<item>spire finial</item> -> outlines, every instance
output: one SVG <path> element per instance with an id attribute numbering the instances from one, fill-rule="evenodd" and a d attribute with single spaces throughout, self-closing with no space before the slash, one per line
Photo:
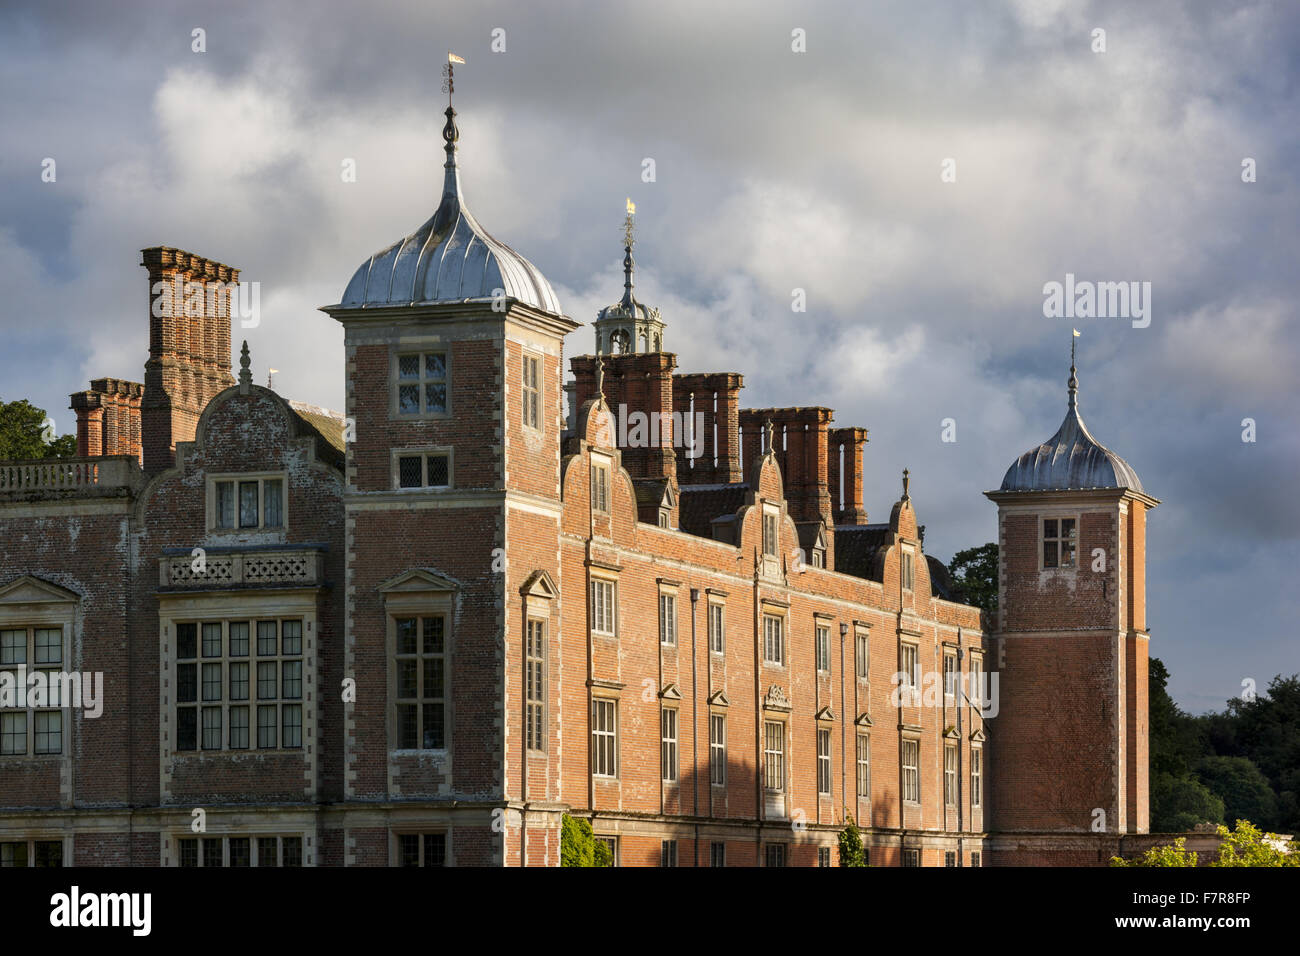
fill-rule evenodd
<path id="1" fill-rule="evenodd" d="M 905 467 L 902 474 L 902 481 L 903 491 L 902 500 L 906 501 L 910 500 L 909 486 L 910 486 L 910 471 Z"/>
<path id="2" fill-rule="evenodd" d="M 241 394 L 248 394 L 249 387 L 252 385 L 252 377 L 250 367 L 251 362 L 249 349 L 247 340 L 244 340 L 241 347 L 240 364 L 239 382 Z"/>
<path id="3" fill-rule="evenodd" d="M 597 399 L 602 402 L 604 401 L 603 389 L 604 383 L 604 364 L 601 358 L 597 357 L 596 365 L 595 384 Z"/>
<path id="4" fill-rule="evenodd" d="M 452 105 L 452 95 L 454 91 L 454 64 L 465 64 L 464 59 L 448 51 L 448 61 L 443 68 L 443 89 L 448 95 L 448 106 L 445 111 L 446 121 L 443 131 L 447 159 L 444 165 L 448 172 L 448 176 L 452 175 L 451 171 L 455 169 L 455 157 L 456 143 L 459 138 L 459 132 L 455 122 L 456 112 Z"/>
<path id="5" fill-rule="evenodd" d="M 633 302 L 632 291 L 634 283 L 633 279 L 634 261 L 632 257 L 632 249 L 635 243 L 634 234 L 634 225 L 635 205 L 629 197 L 626 201 L 625 234 L 625 256 L 624 260 L 625 280 L 625 286 L 624 303 L 629 305 Z"/>
<path id="6" fill-rule="evenodd" d="M 1071 359 L 1070 376 L 1068 380 L 1068 388 L 1069 394 L 1068 405 L 1071 410 L 1077 410 L 1077 398 L 1078 384 L 1076 366 L 1075 362 L 1076 356 L 1076 344 L 1075 339 L 1081 335 L 1077 329 L 1073 329 L 1071 341 Z"/>
<path id="7" fill-rule="evenodd" d="M 769 417 L 764 424 L 764 435 L 766 451 L 773 454 L 774 448 L 774 424 Z"/>

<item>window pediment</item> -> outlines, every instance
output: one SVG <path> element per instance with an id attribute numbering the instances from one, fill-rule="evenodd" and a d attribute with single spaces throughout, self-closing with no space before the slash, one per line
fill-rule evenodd
<path id="1" fill-rule="evenodd" d="M 23 575 L 0 588 L 0 605 L 35 604 L 72 603 L 80 601 L 80 596 L 74 592 L 31 575 Z"/>
<path id="2" fill-rule="evenodd" d="M 531 574 L 520 588 L 520 593 L 526 597 L 539 598 L 553 601 L 558 595 L 558 589 L 548 572 L 543 569 L 539 569 Z"/>
<path id="3" fill-rule="evenodd" d="M 377 587 L 377 591 L 382 594 L 392 596 L 435 593 L 446 594 L 459 590 L 459 582 L 429 569 L 412 569 L 395 576 Z"/>
<path id="4" fill-rule="evenodd" d="M 764 709 L 771 710 L 789 712 L 792 710 L 792 706 L 788 698 L 784 689 L 781 685 L 774 684 L 770 687 L 765 696 L 764 701 Z"/>

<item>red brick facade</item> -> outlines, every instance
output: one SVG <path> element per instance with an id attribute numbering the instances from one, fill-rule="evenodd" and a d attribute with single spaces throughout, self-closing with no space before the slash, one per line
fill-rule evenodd
<path id="1" fill-rule="evenodd" d="M 1093 806 L 1105 811 L 1110 836 L 1146 830 L 1146 645 L 1143 585 L 1145 500 L 1114 492 L 1048 501 L 1080 515 L 1080 556 L 1105 551 L 1105 572 L 1045 573 L 1038 568 L 1040 506 L 1001 501 L 1001 639 L 978 609 L 946 598 L 926 559 L 907 483 L 887 522 L 868 524 L 861 496 L 865 428 L 833 427 L 830 408 L 741 409 L 739 373 L 677 374 L 671 352 L 571 359 L 578 406 L 565 420 L 563 344 L 577 323 L 521 303 L 470 301 L 327 310 L 346 330 L 346 422 L 307 417 L 270 390 L 230 379 L 230 303 L 185 321 L 152 314 L 145 386 L 101 380 L 76 397 L 81 458 L 56 475 L 34 464 L 0 489 L 0 627 L 12 647 L 61 638 L 66 669 L 104 674 L 102 716 L 64 707 L 58 748 L 13 724 L 0 764 L 0 843 L 59 843 L 65 863 L 182 865 L 197 848 L 230 861 L 300 853 L 303 864 L 381 866 L 406 860 L 480 866 L 558 865 L 562 814 L 587 818 L 624 865 L 837 865 L 836 837 L 850 815 L 861 825 L 872 865 L 1089 862 Z M 161 246 L 144 252 L 151 281 L 237 279 L 237 270 Z M 671 425 L 641 446 L 627 441 L 619 416 L 634 411 L 703 424 L 703 455 L 686 455 Z M 899 672 L 916 675 L 916 700 L 896 698 Z M 977 695 L 976 673 L 1001 679 Z M 961 682 L 950 694 L 942 676 L 950 666 Z"/>

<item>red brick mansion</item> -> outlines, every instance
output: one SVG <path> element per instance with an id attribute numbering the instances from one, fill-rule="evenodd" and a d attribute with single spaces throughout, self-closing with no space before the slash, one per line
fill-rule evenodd
<path id="1" fill-rule="evenodd" d="M 562 816 L 585 818 L 621 866 L 837 866 L 837 835 L 851 815 L 876 866 L 1095 865 L 1148 830 L 1145 519 L 1154 504 L 1130 466 L 1091 437 L 1078 415 L 1073 368 L 1061 431 L 1014 463 L 997 491 L 1000 609 L 992 616 L 962 601 L 941 563 L 925 554 L 907 474 L 887 520 L 871 524 L 863 506 L 864 427 L 834 427 L 828 407 L 742 409 L 740 373 L 678 373 L 659 312 L 635 298 L 629 228 L 623 297 L 596 319 L 597 354 L 563 358 L 565 337 L 578 329 L 536 267 L 483 230 L 461 198 L 454 110 L 447 108 L 445 190 L 429 221 L 362 264 L 327 315 L 345 329 L 346 408 L 341 415 L 291 401 L 253 382 L 247 350 L 232 376 L 232 312 L 239 270 L 172 247 L 146 248 L 150 336 L 143 384 L 101 378 L 76 395 L 78 458 L 0 463 L 0 864 L 11 865 L 268 866 L 558 866 Z"/>

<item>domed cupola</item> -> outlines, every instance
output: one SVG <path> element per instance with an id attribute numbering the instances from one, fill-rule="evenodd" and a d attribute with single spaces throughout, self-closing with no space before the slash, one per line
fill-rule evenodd
<path id="1" fill-rule="evenodd" d="M 1104 446 L 1091 435 L 1079 414 L 1077 398 L 1078 384 L 1072 347 L 1072 360 L 1068 385 L 1069 397 L 1066 417 L 1055 435 L 1046 442 L 1022 455 L 1007 471 L 1001 485 L 1000 491 L 1041 491 L 1103 489 L 1128 489 L 1143 493 L 1142 485 L 1134 469 L 1122 458 Z"/>
<path id="2" fill-rule="evenodd" d="M 443 193 L 435 214 L 414 233 L 374 255 L 355 272 L 339 305 L 343 308 L 374 308 L 493 299 L 500 289 L 505 295 L 534 308 L 561 316 L 562 309 L 549 282 L 531 262 L 488 234 L 469 212 L 461 192 L 456 156 L 459 133 L 455 123 L 456 112 L 449 104 L 443 133 L 446 156 Z"/>
<path id="3" fill-rule="evenodd" d="M 600 310 L 595 325 L 596 333 L 596 350 L 598 355 L 655 352 L 663 351 L 663 331 L 665 327 L 658 309 L 647 305 L 636 299 L 633 293 L 634 262 L 632 255 L 635 206 L 629 197 L 625 224 L 624 293 L 619 301 Z"/>

